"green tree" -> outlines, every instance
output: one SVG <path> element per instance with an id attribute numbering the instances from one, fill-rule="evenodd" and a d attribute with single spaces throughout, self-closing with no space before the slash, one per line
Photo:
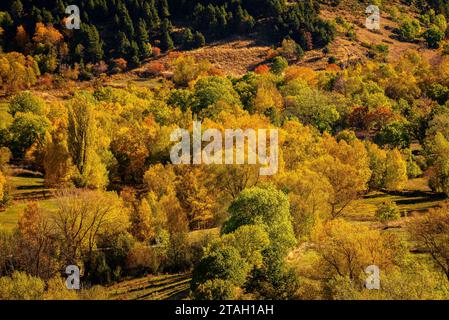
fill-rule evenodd
<path id="1" fill-rule="evenodd" d="M 393 149 L 387 153 L 386 164 L 385 176 L 384 181 L 384 185 L 387 190 L 399 191 L 403 189 L 407 181 L 407 164 L 402 155 L 397 149 Z"/>
<path id="2" fill-rule="evenodd" d="M 191 30 L 192 29 L 188 28 L 184 31 L 182 38 L 182 46 L 186 49 L 190 49 L 193 47 L 194 43 L 193 35 Z"/>
<path id="3" fill-rule="evenodd" d="M 149 40 L 149 36 L 146 23 L 143 19 L 139 19 L 138 27 L 137 32 L 138 43 L 140 50 L 141 55 L 145 58 L 149 56 L 151 52 L 149 52 L 148 48 Z"/>
<path id="4" fill-rule="evenodd" d="M 220 240 L 227 245 L 237 249 L 240 255 L 252 268 L 256 267 L 257 268 L 262 266 L 263 262 L 263 252 L 270 244 L 269 236 L 263 225 L 243 225 L 236 230 L 235 232 L 224 235 Z"/>
<path id="5" fill-rule="evenodd" d="M 246 279 L 250 270 L 250 267 L 239 254 L 236 248 L 228 246 L 223 247 L 219 246 L 214 246 L 204 255 L 196 267 L 193 273 L 191 285 L 194 292 L 198 287 L 199 285 L 209 280 L 219 279 L 227 281 L 236 286 L 242 286 Z"/>
<path id="6" fill-rule="evenodd" d="M 166 18 L 170 16 L 168 1 L 166 0 L 160 0 L 159 2 L 158 0 L 159 8 L 159 15 L 162 17 Z"/>
<path id="7" fill-rule="evenodd" d="M 164 19 L 161 29 L 161 49 L 165 51 L 172 50 L 174 47 L 173 41 L 170 34 L 171 30 L 171 25 L 168 19 Z"/>
<path id="8" fill-rule="evenodd" d="M 256 299 L 281 300 L 290 300 L 297 299 L 300 286 L 299 280 L 295 270 L 293 268 L 283 261 L 274 261 L 276 262 L 263 266 L 262 268 L 254 270 L 253 274 L 251 275 L 251 279 L 247 286 L 248 290 L 255 295 Z"/>
<path id="9" fill-rule="evenodd" d="M 285 87 L 282 88 L 283 95 L 285 96 L 285 114 L 287 117 L 294 116 L 298 118 L 303 124 L 309 124 L 314 126 L 321 131 L 330 131 L 332 127 L 340 117 L 335 104 L 332 98 L 321 92 L 308 86 L 305 82 L 298 80 L 290 81 Z"/>
<path id="10" fill-rule="evenodd" d="M 152 0 L 148 2 L 145 2 L 144 7 L 144 15 L 149 27 L 150 27 L 152 33 L 154 33 L 158 26 L 160 22 L 159 16 L 155 5 L 155 0 Z"/>
<path id="11" fill-rule="evenodd" d="M 264 254 L 273 258 L 285 256 L 289 250 L 295 245 L 296 241 L 291 220 L 289 201 L 287 196 L 281 191 L 277 190 L 271 186 L 266 188 L 254 187 L 249 189 L 245 189 L 229 207 L 230 217 L 223 226 L 222 233 L 232 233 L 240 227 L 246 225 L 257 225 L 261 224 L 265 227 L 270 239 L 270 245 Z"/>
<path id="12" fill-rule="evenodd" d="M 408 123 L 403 122 L 399 121 L 395 121 L 382 127 L 382 128 L 376 135 L 374 139 L 376 143 L 382 146 L 388 146 L 391 148 L 395 147 L 403 149 L 404 148 L 408 148 L 410 145 L 410 135 Z"/>
<path id="13" fill-rule="evenodd" d="M 402 39 L 406 41 L 412 41 L 416 39 L 420 33 L 421 29 L 419 21 L 415 19 L 406 18 L 401 24 L 398 32 Z"/>
<path id="14" fill-rule="evenodd" d="M 224 101 L 231 105 L 235 104 L 240 105 L 239 96 L 235 91 L 232 85 L 231 81 L 225 78 L 216 76 L 211 76 L 199 79 L 196 83 L 194 89 L 194 104 L 192 108 L 192 111 L 199 113 L 202 109 L 207 107 L 213 105 L 219 101 Z"/>
<path id="15" fill-rule="evenodd" d="M 130 38 L 134 37 L 134 32 L 135 32 L 131 17 L 130 16 L 126 5 L 123 1 L 119 3 L 119 8 L 118 12 L 120 13 L 120 23 L 122 24 L 123 28 L 123 29 Z"/>
<path id="16" fill-rule="evenodd" d="M 85 38 L 85 56 L 88 61 L 93 62 L 98 62 L 104 57 L 103 45 L 98 31 L 94 25 L 90 26 L 84 26 Z"/>
<path id="17" fill-rule="evenodd" d="M 449 195 L 449 141 L 445 138 L 441 132 L 437 132 L 437 133 L 431 141 L 429 148 L 431 153 L 430 161 L 433 165 L 429 182 L 430 187 L 435 191 L 443 192 Z"/>
<path id="18" fill-rule="evenodd" d="M 443 39 L 444 41 L 445 33 L 436 26 L 435 25 L 425 31 L 423 35 L 430 49 L 431 48 L 438 48 L 440 45 L 440 43 Z"/>
<path id="19" fill-rule="evenodd" d="M 197 31 L 194 34 L 193 42 L 195 47 L 197 48 L 202 47 L 206 44 L 206 41 L 204 36 L 201 32 Z"/>
<path id="20" fill-rule="evenodd" d="M 388 201 L 386 201 L 379 205 L 376 211 L 376 216 L 380 221 L 384 223 L 387 222 L 397 220 L 401 217 L 399 209 L 395 202 L 387 200 Z"/>
<path id="21" fill-rule="evenodd" d="M 121 31 L 120 30 L 117 34 L 117 40 L 118 44 L 117 51 L 118 49 L 118 54 L 123 57 L 127 57 L 131 44 L 127 37 L 125 33 Z"/>
<path id="22" fill-rule="evenodd" d="M 80 186 L 87 187 L 102 188 L 107 185 L 108 180 L 107 171 L 105 166 L 97 153 L 98 143 L 99 139 L 94 107 L 96 102 L 88 93 L 82 93 L 76 95 L 71 101 L 68 107 L 68 148 L 74 164 L 78 170 L 79 176 L 75 182 Z"/>
<path id="23" fill-rule="evenodd" d="M 19 159 L 23 157 L 28 149 L 34 144 L 41 145 L 45 140 L 45 135 L 51 124 L 46 117 L 27 112 L 27 113 L 18 112 L 15 117 L 14 120 L 9 129 L 11 137 L 10 142 L 10 148 L 15 158 Z"/>
<path id="24" fill-rule="evenodd" d="M 24 92 L 15 96 L 11 101 L 9 105 L 9 112 L 13 117 L 19 112 L 25 113 L 30 112 L 36 115 L 43 115 L 47 112 L 45 101 L 29 92 Z"/>
<path id="25" fill-rule="evenodd" d="M 288 61 L 283 57 L 278 56 L 274 58 L 272 63 L 271 66 L 271 70 L 274 74 L 279 75 L 288 67 Z"/>
<path id="26" fill-rule="evenodd" d="M 19 0 L 15 0 L 11 5 L 10 12 L 11 10 L 11 14 L 14 19 L 15 20 L 19 20 L 23 17 L 24 13 L 24 8 L 22 2 Z"/>
<path id="27" fill-rule="evenodd" d="M 384 185 L 384 179 L 386 167 L 386 163 L 387 153 L 386 151 L 380 148 L 375 144 L 368 141 L 365 145 L 367 150 L 370 162 L 371 177 L 368 183 L 370 190 L 377 190 L 381 189 Z"/>

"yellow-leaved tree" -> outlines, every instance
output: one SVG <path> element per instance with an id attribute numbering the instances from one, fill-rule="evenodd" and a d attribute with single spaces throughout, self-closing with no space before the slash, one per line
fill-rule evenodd
<path id="1" fill-rule="evenodd" d="M 58 265 L 57 258 L 54 253 L 56 249 L 51 222 L 46 214 L 39 206 L 36 202 L 29 203 L 20 215 L 17 230 L 17 241 L 18 247 L 17 258 L 20 263 L 22 269 L 31 275 L 47 279 L 53 275 L 57 271 L 60 266 Z"/>
<path id="2" fill-rule="evenodd" d="M 9 93 L 22 89 L 28 88 L 36 83 L 40 73 L 38 65 L 32 56 L 25 56 L 16 52 L 11 52 L 9 53 L 0 53 L 0 87 Z"/>
<path id="3" fill-rule="evenodd" d="M 315 245 L 315 249 L 320 257 L 316 270 L 319 270 L 320 276 L 324 276 L 329 279 L 338 276 L 360 281 L 366 279 L 365 269 L 371 265 L 376 265 L 384 271 L 390 270 L 400 263 L 404 253 L 403 248 L 398 237 L 391 233 L 382 234 L 379 230 L 372 230 L 365 226 L 357 225 L 346 221 L 342 219 L 335 219 L 318 226 L 312 233 L 312 240 Z"/>
<path id="4" fill-rule="evenodd" d="M 45 183 L 47 186 L 58 187 L 70 185 L 70 181 L 76 170 L 72 162 L 68 148 L 66 125 L 63 121 L 57 121 L 54 126 L 55 127 L 51 134 L 47 133 L 46 138 L 45 149 L 43 163 L 45 171 Z"/>
<path id="5" fill-rule="evenodd" d="M 68 106 L 68 148 L 73 162 L 77 169 L 78 173 L 75 180 L 76 185 L 81 187 L 98 188 L 104 188 L 108 183 L 108 171 L 99 154 L 102 146 L 100 133 L 101 131 L 98 127 L 95 112 L 95 99 L 87 93 L 82 93 L 76 95 L 71 101 Z"/>
<path id="6" fill-rule="evenodd" d="M 182 207 L 176 193 L 176 175 L 172 165 L 167 165 L 157 164 L 152 166 L 145 172 L 144 181 L 146 183 L 149 193 L 155 195 L 160 209 L 163 210 L 166 218 L 166 224 L 167 228 L 170 233 L 179 232 L 188 230 L 188 223 L 186 211 Z"/>
<path id="7" fill-rule="evenodd" d="M 326 177 L 312 170 L 308 166 L 304 165 L 295 170 L 282 173 L 276 177 L 278 187 L 289 195 L 290 207 L 290 213 L 292 217 L 292 222 L 297 239 L 306 240 L 310 234 L 312 229 L 321 218 L 325 218 L 331 210 L 329 203 L 330 197 L 333 191 L 332 187 Z"/>
<path id="8" fill-rule="evenodd" d="M 284 123 L 281 133 L 284 137 L 282 140 L 282 152 L 286 171 L 287 170 L 292 170 L 300 166 L 306 161 L 315 159 L 325 153 L 321 141 L 321 137 L 318 131 L 311 126 L 305 126 L 298 121 L 290 120 Z"/>
<path id="9" fill-rule="evenodd" d="M 407 175 L 407 164 L 403 157 L 398 149 L 393 149 L 387 153 L 385 169 L 384 185 L 387 190 L 395 191 L 399 191 L 403 189 L 408 180 Z"/>
<path id="10" fill-rule="evenodd" d="M 52 218 L 54 234 L 61 240 L 61 260 L 67 265 L 81 263 L 84 258 L 92 256 L 100 238 L 112 238 L 118 234 L 126 232 L 129 227 L 129 213 L 122 200 L 113 192 L 105 192 L 97 190 L 78 190 L 62 191 L 58 194 L 56 199 L 57 209 Z"/>
<path id="11" fill-rule="evenodd" d="M 365 145 L 369 156 L 371 173 L 371 177 L 368 183 L 370 190 L 377 190 L 381 189 L 384 185 L 384 181 L 386 166 L 387 152 L 379 147 L 375 144 L 370 142 L 366 142 Z"/>
<path id="12" fill-rule="evenodd" d="M 369 160 L 367 152 L 362 142 L 355 140 L 349 143 L 343 140 L 338 142 L 331 136 L 325 134 L 323 141 L 324 148 L 327 152 L 327 154 L 318 158 L 311 163 L 313 170 L 320 173 L 325 176 L 332 187 L 332 190 L 328 201 L 331 209 L 330 214 L 331 218 L 336 218 L 341 215 L 349 204 L 367 190 L 367 184 L 371 175 L 371 171 L 369 167 Z"/>
<path id="13" fill-rule="evenodd" d="M 4 188 L 6 181 L 6 180 L 2 172 L 0 170 L 0 201 L 2 201 L 4 196 Z"/>

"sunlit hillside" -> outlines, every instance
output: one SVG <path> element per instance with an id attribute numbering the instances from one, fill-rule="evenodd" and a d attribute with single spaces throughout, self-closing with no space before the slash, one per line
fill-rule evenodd
<path id="1" fill-rule="evenodd" d="M 66 12 L 67 1 L 8 0 L 0 2 L 0 300 L 379 300 L 449 300 L 449 54 L 449 4 L 437 0 L 381 1 L 329 0 L 325 1 L 243 0 L 134 0 L 85 0 Z"/>

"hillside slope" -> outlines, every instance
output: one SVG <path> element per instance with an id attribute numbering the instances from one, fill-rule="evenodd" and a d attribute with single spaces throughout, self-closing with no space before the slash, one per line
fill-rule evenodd
<path id="1" fill-rule="evenodd" d="M 394 1 L 385 5 L 385 10 L 381 10 L 381 31 L 373 32 L 364 27 L 366 16 L 365 12 L 366 6 L 357 1 L 347 1 L 336 8 L 322 4 L 320 15 L 326 21 L 334 22 L 338 18 L 344 18 L 354 29 L 355 36 L 349 37 L 339 31 L 333 42 L 328 45 L 328 50 L 318 49 L 307 51 L 304 56 L 297 64 L 319 70 L 325 70 L 329 64 L 329 58 L 335 59 L 338 64 L 345 66 L 354 61 L 366 61 L 370 46 L 380 44 L 389 46 L 388 60 L 392 61 L 408 50 L 418 50 L 425 58 L 432 58 L 437 55 L 437 51 L 428 49 L 422 41 L 412 43 L 399 40 L 393 31 L 400 26 L 388 12 L 393 5 L 408 14 L 415 15 L 415 11 L 408 11 L 410 7 L 401 5 Z M 252 70 L 259 65 L 269 62 L 269 51 L 274 48 L 256 37 L 246 36 L 234 36 L 229 38 L 208 44 L 201 48 L 182 52 L 188 56 L 192 56 L 199 60 L 206 59 L 215 64 L 217 68 L 226 74 L 236 76 L 245 74 L 248 70 Z M 169 54 L 155 60 L 169 67 L 172 60 Z M 148 63 L 138 69 L 145 69 Z"/>

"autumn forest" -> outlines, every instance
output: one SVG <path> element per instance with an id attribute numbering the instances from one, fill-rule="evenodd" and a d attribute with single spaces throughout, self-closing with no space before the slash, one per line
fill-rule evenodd
<path id="1" fill-rule="evenodd" d="M 78 0 L 8 0 L 0 2 L 0 300 L 448 300 L 449 294 L 449 5 L 444 0 L 302 0 Z M 193 153 L 178 161 L 173 160 L 181 138 Z M 224 142 L 229 132 L 245 132 L 241 147 Z M 368 18 L 370 5 L 379 9 L 377 18 Z M 196 124 L 201 124 L 202 136 L 197 137 Z M 80 14 L 65 8 L 75 4 Z M 204 156 L 210 151 L 214 141 L 213 157 Z M 267 174 L 266 165 L 276 167 Z"/>

